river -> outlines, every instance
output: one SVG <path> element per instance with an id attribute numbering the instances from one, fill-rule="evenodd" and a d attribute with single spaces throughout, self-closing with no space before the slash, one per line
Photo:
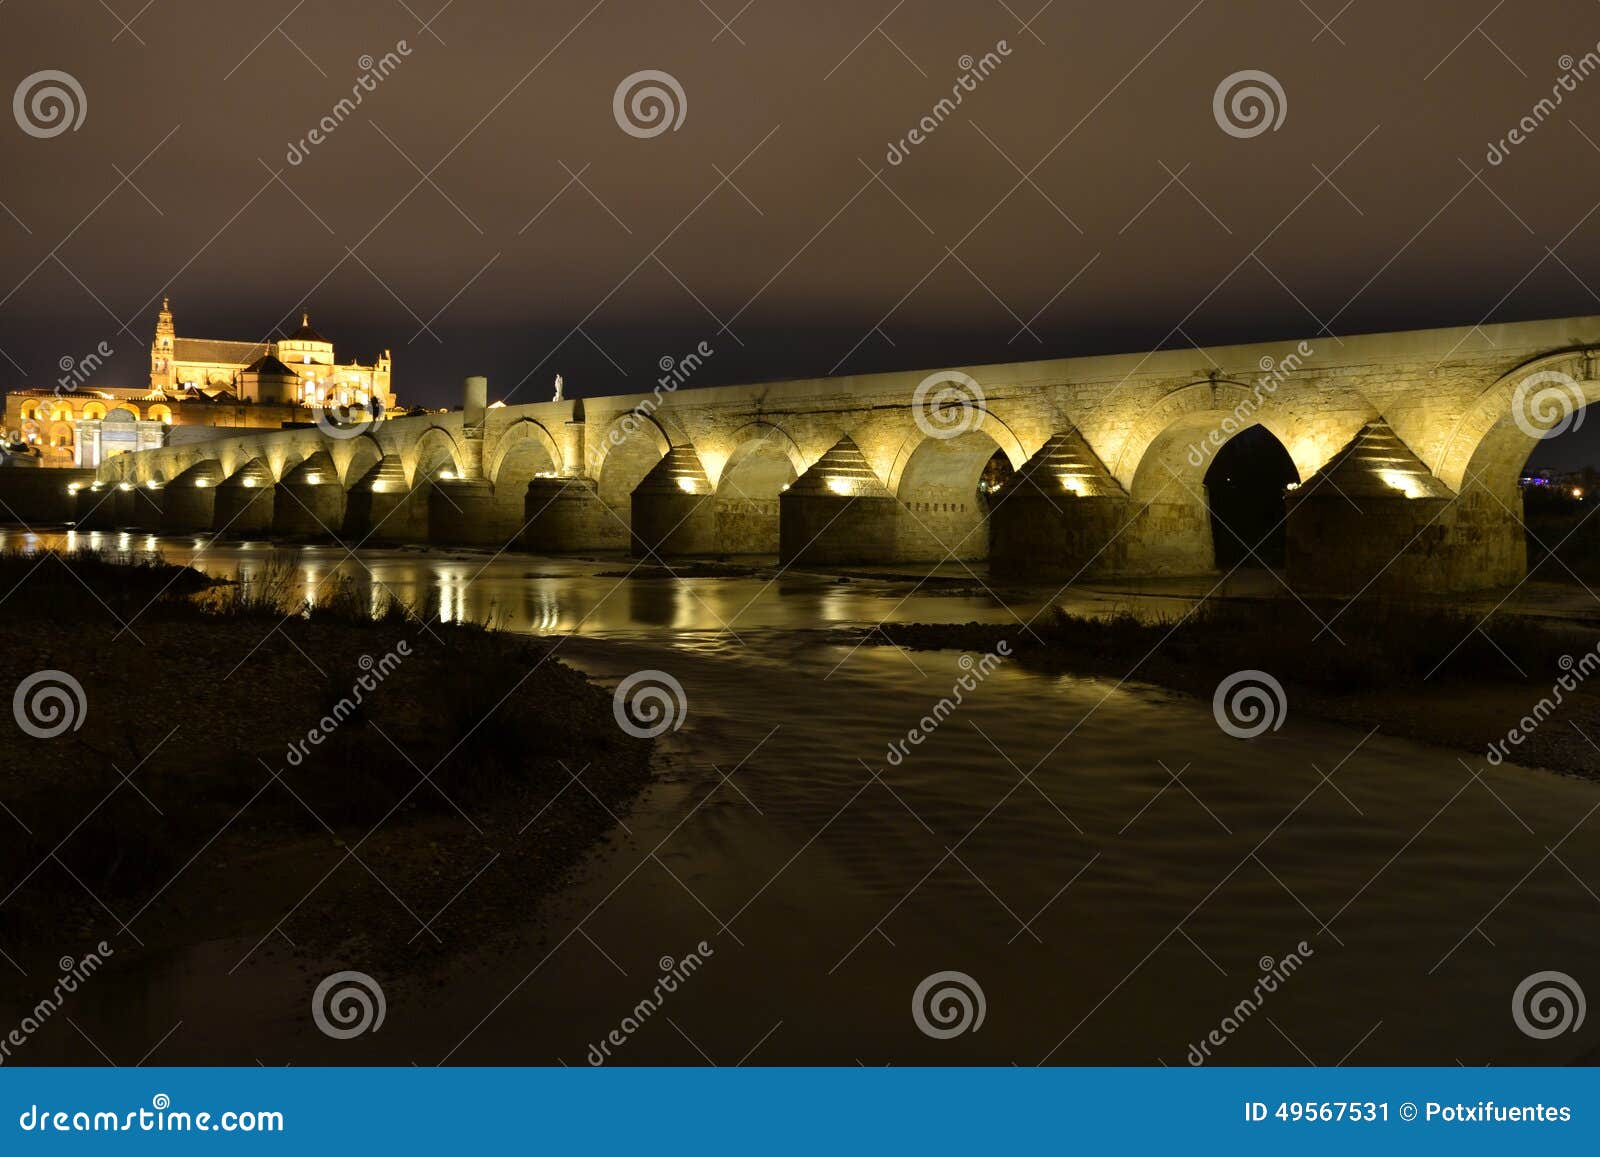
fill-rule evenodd
<path id="1" fill-rule="evenodd" d="M 684 579 L 626 577 L 629 563 L 442 551 L 296 548 L 295 563 L 313 586 L 335 568 L 411 602 L 435 591 L 441 614 L 561 637 L 559 656 L 608 685 L 644 668 L 667 672 L 684 687 L 683 726 L 662 737 L 658 778 L 567 892 L 527 913 L 527 944 L 513 952 L 464 950 L 459 962 L 433 983 L 392 985 L 383 1029 L 351 1041 L 327 1040 L 312 1027 L 307 996 L 320 968 L 270 950 L 230 975 L 242 946 L 212 943 L 87 987 L 78 999 L 98 1047 L 127 1064 L 155 1045 L 150 1063 L 586 1064 L 611 1032 L 610 1063 L 1147 1064 L 1223 1064 L 1573 1063 L 1600 1050 L 1600 1016 L 1545 1040 L 1521 1030 L 1512 995 L 1527 976 L 1555 970 L 1600 995 L 1600 785 L 1323 723 L 1289 708 L 1282 729 L 1245 742 L 1222 733 L 1208 703 L 1135 682 L 1041 674 L 1002 661 L 897 764 L 886 753 L 970 672 L 959 654 L 862 645 L 848 631 L 886 621 L 1021 623 L 1052 602 L 1048 591 L 999 600 L 958 567 L 922 587 L 897 577 L 745 574 Z M 231 578 L 265 565 L 269 546 L 85 533 L 75 543 L 162 554 Z M 946 1038 L 919 1029 L 912 997 L 926 977 L 956 971 L 982 1021 Z M 1075 592 L 1073 609 L 1182 610 L 1182 596 Z M 693 951 L 700 965 L 629 1031 L 638 1004 Z M 58 1059 L 83 1059 L 81 1042 L 55 1035 Z M 12 532 L 5 545 L 57 544 Z"/>

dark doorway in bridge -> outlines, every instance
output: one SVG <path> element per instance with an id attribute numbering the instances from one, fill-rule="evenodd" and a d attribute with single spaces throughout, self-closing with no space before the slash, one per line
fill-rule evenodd
<path id="1" fill-rule="evenodd" d="M 997 450 L 985 464 L 977 485 L 979 508 L 987 514 L 999 502 L 1003 500 L 1005 489 L 1012 479 L 1015 472 L 1010 460 L 1003 450 Z M 992 536 L 994 529 L 992 523 L 987 532 Z"/>
<path id="2" fill-rule="evenodd" d="M 1522 525 L 1526 540 L 1528 575 L 1545 581 L 1592 584 L 1600 573 L 1600 520 L 1592 518 L 1595 503 L 1600 501 L 1600 422 L 1585 426 L 1583 418 L 1595 419 L 1587 410 L 1577 411 L 1570 427 L 1558 433 L 1553 431 L 1537 442 L 1516 480 L 1522 496 Z M 1504 497 L 1501 501 L 1514 513 L 1517 509 L 1514 499 Z"/>
<path id="3" fill-rule="evenodd" d="M 979 498 L 991 507 L 998 498 L 999 494 L 1011 480 L 1015 472 L 1010 460 L 1004 451 L 998 449 L 991 458 L 986 462 L 978 483 Z"/>
<path id="4" fill-rule="evenodd" d="M 1212 527 L 1216 567 L 1225 571 L 1238 567 L 1283 567 L 1285 552 L 1284 494 L 1288 485 L 1299 481 L 1295 465 L 1281 442 L 1263 426 L 1257 425 L 1240 432 L 1221 447 L 1204 477 Z"/>

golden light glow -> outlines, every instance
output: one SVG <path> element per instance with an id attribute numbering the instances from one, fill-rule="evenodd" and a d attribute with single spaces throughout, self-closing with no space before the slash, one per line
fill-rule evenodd
<path id="1" fill-rule="evenodd" d="M 680 489 L 687 493 L 692 494 L 696 493 L 697 486 L 695 478 L 684 476 L 679 476 L 676 481 Z"/>
<path id="2" fill-rule="evenodd" d="M 845 477 L 835 476 L 827 479 L 826 484 L 828 489 L 839 495 L 848 496 L 853 493 L 852 481 Z"/>
<path id="3" fill-rule="evenodd" d="M 1573 487 L 1571 490 L 1571 496 L 1577 499 L 1581 499 L 1584 494 L 1584 490 L 1580 487 Z"/>
<path id="4" fill-rule="evenodd" d="M 1396 470 L 1381 470 L 1378 476 L 1389 486 L 1404 493 L 1407 498 L 1418 498 L 1426 495 L 1426 489 L 1421 483 L 1420 479 L 1415 475 Z"/>
<path id="5" fill-rule="evenodd" d="M 1082 496 L 1086 490 L 1082 478 L 1062 474 L 1059 479 L 1063 489 L 1078 496 Z"/>

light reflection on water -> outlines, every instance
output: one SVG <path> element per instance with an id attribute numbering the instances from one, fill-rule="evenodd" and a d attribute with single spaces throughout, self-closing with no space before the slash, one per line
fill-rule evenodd
<path id="1" fill-rule="evenodd" d="M 281 546 L 263 541 L 209 541 L 203 538 L 91 531 L 36 534 L 0 529 L 0 549 L 89 548 L 132 557 L 159 555 L 169 562 L 190 564 L 215 577 L 251 584 L 284 559 L 296 569 L 302 595 L 309 600 L 329 592 L 336 578 L 350 584 L 377 613 L 393 599 L 414 607 L 436 607 L 441 621 L 486 623 L 536 634 L 607 634 L 637 630 L 739 634 L 746 629 L 805 629 L 895 621 L 1016 622 L 1029 619 L 1043 607 L 1047 592 L 1023 593 L 1002 602 L 975 577 L 953 567 L 941 583 L 915 588 L 908 582 L 868 576 L 843 582 L 827 574 L 776 572 L 771 561 L 756 573 L 681 579 L 626 577 L 636 563 L 620 556 L 599 560 L 425 549 L 362 549 L 354 557 L 337 546 Z M 1062 602 L 1077 609 L 1127 608 L 1165 614 L 1183 611 L 1192 600 L 1166 597 L 1134 598 L 1075 594 Z"/>
<path id="2" fill-rule="evenodd" d="M 673 580 L 611 577 L 629 563 L 417 550 L 363 551 L 358 563 L 332 547 L 302 547 L 292 555 L 306 590 L 344 573 L 379 606 L 391 595 L 421 605 L 433 596 L 443 616 L 567 636 L 558 654 L 606 685 L 644 667 L 671 671 L 687 691 L 688 721 L 663 741 L 660 772 L 603 857 L 553 904 L 527 911 L 528 948 L 456 964 L 425 1001 L 397 985 L 382 1039 L 332 1043 L 308 1028 L 304 1005 L 314 973 L 272 958 L 228 973 L 248 945 L 203 945 L 93 990 L 81 1021 L 115 1054 L 138 1055 L 181 1018 L 160 1059 L 168 1063 L 263 1059 L 268 1063 L 573 1063 L 648 990 L 656 960 L 710 939 L 718 950 L 704 977 L 674 996 L 673 1027 L 660 1024 L 630 1041 L 623 1063 L 734 1062 L 771 1031 L 752 1063 L 1184 1063 L 1185 1052 L 1251 992 L 1260 962 L 1310 942 L 1312 960 L 1219 1055 L 1221 1063 L 1563 1063 L 1594 1051 L 1597 1027 L 1545 1044 L 1516 1032 L 1508 1008 L 1518 980 L 1543 968 L 1580 975 L 1600 953 L 1600 839 L 1576 823 L 1600 802 L 1596 785 L 1483 761 L 1310 719 L 1292 708 L 1283 730 L 1251 743 L 1224 737 L 1205 703 L 1138 684 L 1046 675 L 1005 663 L 901 766 L 885 768 L 885 744 L 922 718 L 959 675 L 956 655 L 821 643 L 812 628 L 883 621 L 1013 621 L 1043 606 L 1039 593 L 1006 604 L 980 590 L 938 590 L 880 577 L 841 584 L 822 574 Z M 937 1043 L 915 1032 L 906 1006 L 919 979 L 947 968 L 978 977 L 990 1004 L 983 1032 Z M 159 548 L 167 559 L 247 581 L 268 564 L 269 544 L 84 534 L 77 543 L 133 553 Z M 1173 612 L 1185 601 L 1074 596 L 1073 607 Z M 82 1043 L 65 1031 L 49 1059 L 75 1059 Z"/>

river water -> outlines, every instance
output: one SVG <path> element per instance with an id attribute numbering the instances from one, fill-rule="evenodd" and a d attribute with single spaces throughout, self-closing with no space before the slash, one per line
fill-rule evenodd
<path id="1" fill-rule="evenodd" d="M 414 603 L 433 590 L 442 614 L 563 637 L 558 654 L 606 685 L 646 668 L 669 672 L 685 689 L 686 719 L 662 739 L 659 776 L 568 892 L 528 912 L 528 945 L 508 954 L 472 950 L 434 985 L 394 985 L 382 1031 L 344 1042 L 323 1038 L 306 1015 L 318 968 L 269 949 L 229 976 L 248 944 L 212 943 L 85 990 L 80 1008 L 98 1046 L 123 1063 L 158 1045 L 149 1063 L 585 1063 L 612 1030 L 611 1063 L 1190 1064 L 1202 1042 L 1220 1064 L 1570 1063 L 1600 1050 L 1600 1016 L 1545 1040 L 1521 1030 L 1512 995 L 1527 976 L 1553 970 L 1600 995 L 1600 786 L 1321 722 L 1289 709 L 1282 729 L 1245 742 L 1222 733 L 1209 704 L 1132 681 L 1040 674 L 1003 661 L 897 765 L 886 752 L 969 672 L 962 655 L 859 645 L 845 630 L 890 621 L 1021 623 L 1055 600 L 1047 590 L 1001 601 L 958 567 L 923 587 L 891 576 L 624 577 L 631 563 L 421 550 L 359 552 L 304 546 L 294 560 L 312 586 L 335 568 Z M 269 555 L 264 542 L 199 549 L 195 540 L 82 534 L 78 543 L 162 554 L 221 575 L 250 575 Z M 920 982 L 949 970 L 983 1007 L 982 1023 L 945 1038 L 923 1032 L 912 1009 Z M 1182 610 L 1182 597 L 1094 592 L 1072 595 L 1073 609 Z M 633 1028 L 635 1007 L 704 940 L 703 964 Z M 72 1037 L 51 1058 L 93 1060 Z"/>

